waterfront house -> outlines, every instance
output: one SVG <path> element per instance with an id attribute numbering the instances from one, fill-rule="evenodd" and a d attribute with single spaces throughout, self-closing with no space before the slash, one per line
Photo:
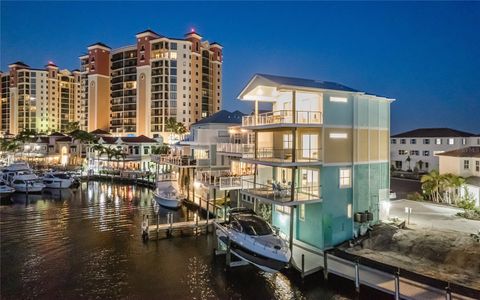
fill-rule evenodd
<path id="1" fill-rule="evenodd" d="M 438 154 L 439 162 L 439 170 L 440 174 L 445 174 L 449 173 L 466 178 L 465 179 L 464 188 L 460 189 L 460 195 L 463 196 L 466 192 L 473 196 L 476 206 L 480 208 L 480 146 L 471 146 Z"/>
<path id="2" fill-rule="evenodd" d="M 443 152 L 449 151 L 469 146 L 480 145 L 480 139 L 474 136 L 474 134 L 449 128 L 420 128 L 390 136 L 390 155 L 392 167 L 396 170 L 403 171 L 408 171 L 429 172 L 433 170 L 439 170 L 439 159 L 437 155 Z"/>
<path id="3" fill-rule="evenodd" d="M 243 117 L 241 129 L 251 131 L 254 136 L 254 146 L 242 154 L 241 161 L 254 166 L 253 178 L 243 179 L 240 194 L 243 204 L 251 204 L 289 239 L 291 247 L 295 243 L 304 243 L 319 249 L 327 249 L 354 237 L 358 227 L 353 218 L 355 213 L 368 211 L 372 213 L 372 224 L 384 217 L 388 206 L 389 182 L 389 149 L 390 105 L 393 100 L 347 87 L 338 83 L 280 76 L 256 74 L 243 89 L 238 98 L 253 103 L 254 114 Z M 272 110 L 266 113 L 259 113 L 259 103 L 270 103 Z"/>

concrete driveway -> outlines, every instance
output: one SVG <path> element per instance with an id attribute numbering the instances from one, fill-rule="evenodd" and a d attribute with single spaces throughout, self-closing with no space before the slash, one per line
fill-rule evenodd
<path id="1" fill-rule="evenodd" d="M 463 209 L 427 202 L 423 202 L 407 200 L 401 199 L 403 200 L 395 200 L 391 201 L 390 213 L 390 217 L 397 217 L 401 219 L 406 219 L 405 207 L 409 207 L 413 209 L 410 218 L 410 226 L 454 231 L 458 231 L 468 233 L 478 233 L 480 229 L 480 221 L 469 220 L 456 216 L 456 213 L 463 211 Z"/>

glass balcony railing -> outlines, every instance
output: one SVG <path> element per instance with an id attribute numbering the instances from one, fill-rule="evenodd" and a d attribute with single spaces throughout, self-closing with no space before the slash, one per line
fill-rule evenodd
<path id="1" fill-rule="evenodd" d="M 217 144 L 217 152 L 233 153 L 238 154 L 253 153 L 254 149 L 254 144 L 246 144 L 226 143 L 221 143 Z"/>
<path id="2" fill-rule="evenodd" d="M 253 174 L 233 174 L 228 171 L 207 171 L 203 172 L 198 172 L 195 179 L 205 185 L 217 187 L 221 190 L 238 189 L 242 188 L 242 179 L 247 179 L 245 178 L 253 179 Z"/>
<path id="3" fill-rule="evenodd" d="M 293 119 L 294 111 L 292 110 L 280 110 L 259 114 L 258 115 L 244 116 L 242 119 L 242 126 L 259 126 L 263 125 L 286 124 L 323 124 L 322 112 L 318 111 L 295 111 L 295 123 Z"/>
<path id="4" fill-rule="evenodd" d="M 254 151 L 249 152 L 244 154 L 244 158 L 254 159 L 254 160 L 274 162 L 283 163 L 293 163 L 293 150 L 281 148 L 282 149 L 270 148 L 259 148 L 257 151 L 256 158 Z M 304 149 L 299 149 L 295 150 L 296 157 L 294 162 L 320 162 L 322 159 L 321 148 L 308 148 Z"/>
<path id="5" fill-rule="evenodd" d="M 183 167 L 189 167 L 187 166 L 196 167 L 205 167 L 210 166 L 210 159 L 197 159 L 193 157 L 189 156 L 172 155 L 168 154 L 166 155 L 161 155 L 158 157 L 152 156 L 152 161 L 167 164 Z"/>
<path id="6" fill-rule="evenodd" d="M 242 182 L 242 190 L 252 195 L 274 201 L 282 203 L 288 202 L 292 201 L 292 191 L 293 193 L 293 201 L 319 201 L 321 198 L 321 186 L 318 184 L 311 184 L 303 186 L 297 186 L 292 189 L 290 185 L 275 183 L 266 184 L 258 183 L 254 183 L 253 180 L 243 179 Z"/>

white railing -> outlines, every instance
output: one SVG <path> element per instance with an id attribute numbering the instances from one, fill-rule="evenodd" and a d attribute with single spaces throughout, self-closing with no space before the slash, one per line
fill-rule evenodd
<path id="1" fill-rule="evenodd" d="M 206 171 L 204 172 L 198 172 L 196 176 L 196 180 L 202 183 L 202 184 L 217 187 L 222 190 L 227 189 L 240 189 L 242 186 L 242 179 L 253 179 L 253 175 L 247 175 L 229 174 L 229 171 Z"/>
<path id="2" fill-rule="evenodd" d="M 254 144 L 246 144 L 226 143 L 221 143 L 217 144 L 217 152 L 234 153 L 241 154 L 253 152 L 254 146 Z"/>
<path id="3" fill-rule="evenodd" d="M 270 125 L 273 124 L 323 124 L 323 119 L 322 112 L 318 111 L 295 111 L 295 123 L 293 119 L 294 113 L 292 110 L 280 110 L 259 114 L 258 115 L 244 116 L 242 119 L 242 126 Z"/>

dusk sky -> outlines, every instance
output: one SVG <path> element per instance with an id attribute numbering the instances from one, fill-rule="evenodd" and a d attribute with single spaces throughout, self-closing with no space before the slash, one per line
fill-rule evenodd
<path id="1" fill-rule="evenodd" d="M 239 109 L 248 113 L 252 108 L 235 98 L 254 73 L 264 73 L 338 82 L 354 88 L 396 99 L 391 109 L 393 133 L 420 127 L 448 127 L 480 133 L 480 3 L 469 2 L 383 3 L 298 3 L 214 2 L 210 3 L 110 2 L 32 2 L 26 3 L 1 1 L 1 46 L 0 69 L 6 71 L 10 62 L 22 61 L 38 69 L 51 60 L 62 68 L 74 69 L 79 67 L 78 56 L 85 52 L 88 45 L 100 41 L 114 48 L 135 43 L 135 34 L 148 28 L 168 37 L 181 37 L 193 27 L 210 42 L 216 41 L 224 46 L 224 89 L 223 108 L 229 110 Z"/>

